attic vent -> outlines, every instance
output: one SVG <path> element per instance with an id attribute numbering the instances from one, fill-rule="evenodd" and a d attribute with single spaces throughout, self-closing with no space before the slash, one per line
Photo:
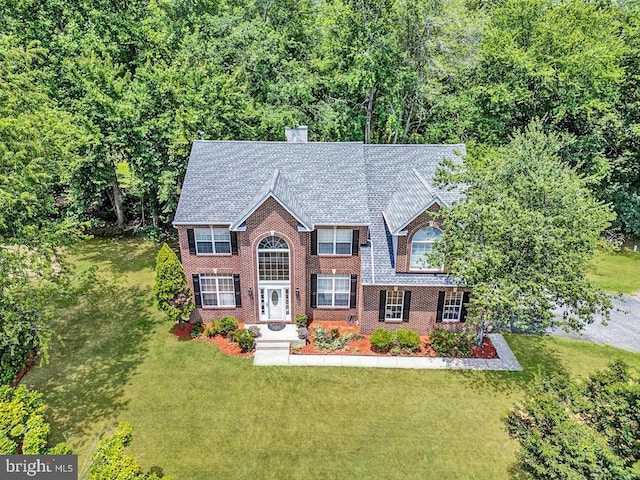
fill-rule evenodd
<path id="1" fill-rule="evenodd" d="M 285 127 L 285 134 L 288 142 L 292 142 L 296 143 L 303 142 L 308 142 L 308 126 L 301 125 L 296 128 Z"/>

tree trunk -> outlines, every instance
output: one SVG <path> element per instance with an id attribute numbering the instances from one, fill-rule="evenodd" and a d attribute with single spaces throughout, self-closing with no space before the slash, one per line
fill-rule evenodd
<path id="1" fill-rule="evenodd" d="M 476 345 L 479 347 L 481 346 L 483 341 L 486 328 L 486 326 L 484 320 L 482 320 L 478 328 L 476 341 Z"/>
<path id="2" fill-rule="evenodd" d="M 372 86 L 369 93 L 369 98 L 367 103 L 366 114 L 366 122 L 364 143 L 367 144 L 371 143 L 371 131 L 372 115 L 375 93 L 375 86 Z"/>
<path id="3" fill-rule="evenodd" d="M 114 174 L 111 190 L 112 190 L 112 194 L 110 195 L 116 215 L 117 219 L 117 225 L 120 227 L 124 225 L 125 220 L 123 208 L 123 199 L 117 178 Z"/>

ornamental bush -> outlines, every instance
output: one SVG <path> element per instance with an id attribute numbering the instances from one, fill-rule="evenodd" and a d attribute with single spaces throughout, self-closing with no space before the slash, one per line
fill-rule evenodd
<path id="1" fill-rule="evenodd" d="M 235 317 L 231 316 L 224 316 L 219 321 L 219 329 L 221 335 L 227 336 L 231 333 L 236 331 L 238 328 L 238 323 Z"/>
<path id="2" fill-rule="evenodd" d="M 187 287 L 187 283 L 182 266 L 175 252 L 164 242 L 157 256 L 156 263 L 154 291 L 157 301 L 158 308 L 165 313 L 168 319 L 177 322 L 187 321 L 195 307 L 191 300 L 191 293 Z"/>
<path id="3" fill-rule="evenodd" d="M 473 343 L 473 339 L 467 332 L 453 332 L 440 328 L 436 328 L 430 335 L 430 344 L 433 349 L 439 356 L 450 357 L 468 357 L 471 353 L 471 347 Z"/>
<path id="4" fill-rule="evenodd" d="M 237 341 L 240 348 L 242 352 L 248 352 L 252 351 L 255 347 L 255 336 L 253 331 L 248 329 L 241 329 L 233 333 L 233 338 Z"/>
<path id="5" fill-rule="evenodd" d="M 307 327 L 308 325 L 308 316 L 305 314 L 300 314 L 296 315 L 295 320 L 297 327 L 300 328 Z"/>
<path id="6" fill-rule="evenodd" d="M 220 326 L 220 322 L 218 321 L 212 321 L 206 326 L 204 330 L 204 334 L 209 338 L 215 337 L 217 335 L 221 333 Z"/>
<path id="7" fill-rule="evenodd" d="M 397 344 L 400 349 L 407 352 L 414 352 L 420 349 L 420 337 L 418 333 L 412 330 L 408 329 L 399 329 L 395 332 L 396 340 Z"/>
<path id="8" fill-rule="evenodd" d="M 378 328 L 371 334 L 370 338 L 370 342 L 372 349 L 376 351 L 381 353 L 385 353 L 389 351 L 392 347 L 394 343 L 395 339 L 394 333 L 390 331 L 383 328 Z"/>

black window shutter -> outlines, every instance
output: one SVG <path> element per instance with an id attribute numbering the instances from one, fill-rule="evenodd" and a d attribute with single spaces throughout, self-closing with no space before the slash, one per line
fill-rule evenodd
<path id="1" fill-rule="evenodd" d="M 351 277 L 350 303 L 350 308 L 356 308 L 357 292 L 357 274 L 352 274 Z"/>
<path id="2" fill-rule="evenodd" d="M 461 311 L 460 322 L 465 322 L 467 314 L 467 305 L 469 301 L 470 296 L 470 292 L 464 292 L 463 295 L 463 300 L 462 298 L 463 303 Z"/>
<path id="3" fill-rule="evenodd" d="M 316 308 L 317 306 L 317 274 L 311 274 L 311 293 L 310 304 L 311 308 Z"/>
<path id="4" fill-rule="evenodd" d="M 386 302 L 386 290 L 380 290 L 379 311 L 379 321 L 384 322 L 385 318 Z"/>
<path id="5" fill-rule="evenodd" d="M 202 306 L 201 296 L 200 285 L 200 279 L 199 274 L 194 273 L 192 275 L 194 290 L 194 294 L 195 304 L 198 308 Z"/>
<path id="6" fill-rule="evenodd" d="M 352 254 L 353 256 L 357 256 L 359 252 L 359 232 L 358 228 L 353 230 L 352 239 Z"/>
<path id="7" fill-rule="evenodd" d="M 311 233 L 311 255 L 317 255 L 317 234 L 318 234 L 317 230 L 313 230 Z"/>
<path id="8" fill-rule="evenodd" d="M 235 299 L 236 307 L 241 307 L 242 305 L 241 298 L 240 279 L 240 275 L 238 274 L 234 274 L 233 276 L 235 295 Z"/>
<path id="9" fill-rule="evenodd" d="M 438 298 L 437 309 L 436 322 L 442 322 L 443 312 L 445 293 L 444 291 L 440 291 L 439 293 L 438 291 Z"/>
<path id="10" fill-rule="evenodd" d="M 191 255 L 196 255 L 196 245 L 195 241 L 194 230 L 192 229 L 187 229 L 187 233 L 188 241 L 189 251 Z"/>
<path id="11" fill-rule="evenodd" d="M 231 249 L 232 255 L 238 255 L 238 245 L 237 232 L 233 231 L 231 233 L 230 231 Z"/>
<path id="12" fill-rule="evenodd" d="M 411 300 L 411 291 L 405 291 L 404 293 L 403 308 L 403 322 L 407 322 L 409 321 L 409 317 Z"/>

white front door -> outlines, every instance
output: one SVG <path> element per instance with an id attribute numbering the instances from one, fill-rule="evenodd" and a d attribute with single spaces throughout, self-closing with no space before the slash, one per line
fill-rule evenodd
<path id="1" fill-rule="evenodd" d="M 268 314 L 268 320 L 285 320 L 285 301 L 283 293 L 285 289 L 277 288 L 266 288 L 266 298 Z"/>

